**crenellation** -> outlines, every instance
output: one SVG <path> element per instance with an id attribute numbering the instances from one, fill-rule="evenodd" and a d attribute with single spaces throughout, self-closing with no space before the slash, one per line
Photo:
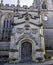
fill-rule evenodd
<path id="1" fill-rule="evenodd" d="M 23 5 L 23 8 L 27 9 L 28 6 L 27 5 Z"/>
<path id="2" fill-rule="evenodd" d="M 9 7 L 9 4 L 5 4 L 5 7 Z"/>
<path id="3" fill-rule="evenodd" d="M 14 4 L 11 4 L 11 6 L 8 4 L 2 6 L 0 5 L 0 7 L 3 10 L 5 9 L 5 10 L 14 10 L 15 9 L 16 10 L 18 8 L 18 6 L 16 6 Z M 32 11 L 34 10 L 37 11 L 38 10 L 33 8 L 33 6 L 27 7 L 27 5 L 23 5 L 23 7 L 19 6 L 19 10 L 21 10 L 21 11 L 23 10 L 26 11 L 27 9 L 30 11 L 32 10 Z M 33 10 L 32 9 L 33 9 Z"/>
<path id="4" fill-rule="evenodd" d="M 15 5 L 13 4 L 11 4 L 11 7 L 15 7 Z"/>

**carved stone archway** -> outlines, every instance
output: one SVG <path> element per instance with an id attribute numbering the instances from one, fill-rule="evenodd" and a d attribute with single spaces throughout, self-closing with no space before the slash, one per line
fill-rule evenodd
<path id="1" fill-rule="evenodd" d="M 30 38 L 25 38 L 21 40 L 20 40 L 17 46 L 18 52 L 18 58 L 20 62 L 22 58 L 22 53 L 21 52 L 23 51 L 22 47 L 22 45 L 27 44 L 29 44 L 29 48 L 31 45 L 30 51 L 31 49 L 31 55 L 30 53 L 31 57 L 31 60 L 34 61 L 35 61 L 35 57 L 36 59 L 35 54 L 35 49 L 36 51 L 35 47 L 36 49 L 36 45 L 35 41 Z M 27 42 L 27 43 L 26 44 L 26 42 Z M 27 46 L 26 45 L 26 47 L 27 47 Z M 27 50 L 26 49 L 26 51 L 27 51 Z M 21 49 L 22 49 L 22 50 L 21 50 Z"/>

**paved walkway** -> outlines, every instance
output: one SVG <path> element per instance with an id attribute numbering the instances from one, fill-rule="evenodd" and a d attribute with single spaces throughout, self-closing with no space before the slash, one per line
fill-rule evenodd
<path id="1" fill-rule="evenodd" d="M 7 63 L 3 65 L 49 65 L 53 64 L 53 60 L 48 61 L 43 63 L 21 63 L 13 64 L 9 64 Z"/>

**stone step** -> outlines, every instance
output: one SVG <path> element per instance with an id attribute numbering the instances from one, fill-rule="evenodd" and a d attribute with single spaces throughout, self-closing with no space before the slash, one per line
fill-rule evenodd
<path id="1" fill-rule="evenodd" d="M 36 62 L 30 63 L 10 63 L 12 64 L 8 63 L 2 65 L 52 65 L 53 65 L 53 60 L 51 60 L 41 63 L 34 63 Z M 0 64 L 1 65 L 3 64 Z"/>
<path id="2" fill-rule="evenodd" d="M 34 63 L 18 63 L 16 64 L 3 64 L 6 65 L 46 65 L 48 64 L 44 64 Z"/>

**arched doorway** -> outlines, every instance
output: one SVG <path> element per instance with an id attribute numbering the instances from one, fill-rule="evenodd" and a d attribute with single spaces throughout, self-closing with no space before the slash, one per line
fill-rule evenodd
<path id="1" fill-rule="evenodd" d="M 22 42 L 21 49 L 21 61 L 23 62 L 27 62 L 32 61 L 32 44 L 29 42 L 24 42 L 23 44 Z"/>

